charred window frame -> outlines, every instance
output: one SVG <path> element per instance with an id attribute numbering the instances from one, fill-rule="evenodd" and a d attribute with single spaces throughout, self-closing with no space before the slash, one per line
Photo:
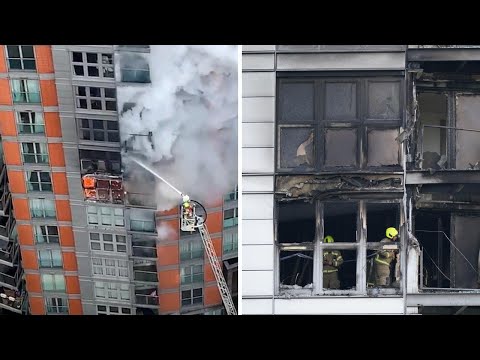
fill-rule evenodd
<path id="1" fill-rule="evenodd" d="M 323 171 L 356 170 L 401 171 L 401 151 L 397 138 L 404 119 L 404 85 L 403 72 L 359 73 L 347 73 L 341 74 L 321 73 L 306 73 L 302 75 L 287 73 L 278 74 L 277 85 L 277 120 L 276 141 L 277 145 L 276 162 L 277 173 L 315 173 Z"/>
<path id="2" fill-rule="evenodd" d="M 113 54 L 100 53 L 82 52 L 72 52 L 72 59 L 73 75 L 81 77 L 108 78 L 114 79 L 114 75 Z"/>
<path id="3" fill-rule="evenodd" d="M 292 204 L 292 202 L 281 202 L 277 201 L 275 209 L 275 244 L 276 258 L 275 262 L 276 290 L 276 295 L 283 295 L 293 291 L 296 295 L 316 296 L 349 295 L 349 294 L 371 296 L 372 292 L 368 287 L 369 255 L 380 248 L 380 242 L 385 236 L 384 232 L 390 225 L 391 220 L 381 225 L 383 236 L 377 235 L 373 241 L 368 241 L 368 232 L 367 225 L 368 221 L 367 210 L 371 204 L 381 204 L 387 207 L 395 207 L 397 211 L 396 215 L 397 223 L 391 225 L 400 230 L 404 222 L 402 211 L 401 199 L 381 200 L 363 200 L 328 200 L 324 201 L 316 200 L 310 205 L 314 208 L 314 234 L 311 241 L 295 242 L 284 241 L 279 233 L 280 227 L 280 206 Z M 346 261 L 352 262 L 351 271 L 355 270 L 355 277 L 349 273 L 351 286 L 334 289 L 324 288 L 323 277 L 323 259 L 324 251 L 339 250 L 344 258 L 344 267 Z M 303 258 L 311 257 L 313 275 L 313 284 L 288 285 L 282 284 L 281 266 L 282 257 L 287 257 L 295 253 L 301 253 Z M 327 230 L 329 208 L 333 209 L 346 204 L 354 204 L 356 214 L 354 219 L 349 219 L 355 223 L 350 232 L 355 231 L 354 238 L 348 241 L 338 241 L 341 239 L 329 227 Z M 397 289 L 390 288 L 380 289 L 375 296 L 397 294 L 403 291 L 401 281 Z M 335 243 L 324 243 L 323 239 L 328 235 L 332 235 L 335 239 Z M 399 261 L 398 266 L 392 270 L 392 276 L 396 272 L 405 273 Z M 303 231 L 306 226 L 302 225 L 297 227 Z M 399 245 L 401 254 L 402 244 L 402 239 Z M 345 256 L 346 252 L 350 252 L 350 256 Z M 294 202 L 300 203 L 304 201 L 298 200 Z"/>
<path id="4" fill-rule="evenodd" d="M 480 105 L 480 89 L 470 89 L 466 84 L 463 90 L 457 87 L 438 90 L 432 89 L 424 83 L 416 83 L 416 99 L 418 106 L 418 120 L 416 130 L 418 135 L 416 145 L 417 154 L 416 168 L 423 170 L 433 169 L 438 170 L 475 170 L 479 169 L 480 159 L 476 157 L 480 148 L 480 127 L 477 122 L 476 113 L 472 99 Z"/>

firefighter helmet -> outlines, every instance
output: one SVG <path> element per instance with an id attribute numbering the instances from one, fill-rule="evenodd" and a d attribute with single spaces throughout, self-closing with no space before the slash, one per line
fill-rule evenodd
<path id="1" fill-rule="evenodd" d="M 332 243 L 334 242 L 334 238 L 330 235 L 326 236 L 324 239 L 324 243 Z"/>
<path id="2" fill-rule="evenodd" d="M 389 227 L 388 229 L 387 227 L 386 233 L 386 237 L 390 239 L 392 239 L 396 236 L 398 235 L 398 231 L 393 227 Z"/>

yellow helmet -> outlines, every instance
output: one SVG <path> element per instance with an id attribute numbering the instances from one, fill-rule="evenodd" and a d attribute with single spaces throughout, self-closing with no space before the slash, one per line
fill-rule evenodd
<path id="1" fill-rule="evenodd" d="M 392 239 L 396 236 L 398 235 L 398 231 L 393 227 L 389 227 L 388 229 L 387 227 L 386 233 L 386 237 L 390 239 Z"/>
<path id="2" fill-rule="evenodd" d="M 332 243 L 334 242 L 334 238 L 331 236 L 329 235 L 324 238 L 324 243 Z"/>

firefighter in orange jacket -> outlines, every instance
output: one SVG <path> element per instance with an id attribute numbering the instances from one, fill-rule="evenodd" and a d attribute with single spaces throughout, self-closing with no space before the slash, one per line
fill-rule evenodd
<path id="1" fill-rule="evenodd" d="M 343 262 L 343 258 L 339 250 L 328 250 L 326 249 L 323 254 L 323 288 L 332 289 L 340 289 L 340 282 L 338 276 L 338 271 Z M 334 238 L 329 235 L 324 238 L 324 243 L 334 243 Z"/>

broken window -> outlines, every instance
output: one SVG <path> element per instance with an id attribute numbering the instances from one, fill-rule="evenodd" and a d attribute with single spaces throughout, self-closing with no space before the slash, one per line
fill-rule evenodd
<path id="1" fill-rule="evenodd" d="M 76 52 L 72 52 L 72 58 L 73 74 L 76 76 L 81 76 L 101 78 L 114 78 L 113 59 L 113 54 L 98 53 Z"/>
<path id="2" fill-rule="evenodd" d="M 286 203 L 278 203 L 278 210 L 277 247 L 279 247 L 280 285 L 281 289 L 293 289 L 298 290 L 302 288 L 308 289 L 312 289 L 313 283 L 313 260 L 316 220 L 314 203 L 308 203 L 300 201 L 295 201 Z"/>
<path id="3" fill-rule="evenodd" d="M 401 107 L 403 81 L 400 76 L 352 77 L 340 76 L 333 78 L 314 75 L 296 78 L 287 77 L 279 79 L 278 93 L 277 134 L 278 154 L 277 167 L 279 172 L 307 172 L 338 169 L 350 170 L 374 166 L 379 167 L 396 166 L 400 168 L 398 156 L 399 150 L 398 131 L 403 119 Z M 368 125 L 369 133 L 367 140 L 366 129 Z M 360 158 L 369 160 L 360 163 Z"/>
<path id="4" fill-rule="evenodd" d="M 285 169 L 302 167 L 306 169 L 312 168 L 315 166 L 314 149 L 314 129 L 308 126 L 303 127 L 293 126 L 283 126 L 279 128 L 280 145 L 280 167 Z"/>
<path id="5" fill-rule="evenodd" d="M 323 277 L 323 288 L 331 290 L 356 290 L 357 246 L 358 202 L 335 201 L 335 202 L 323 202 L 323 228 L 324 238 L 322 239 L 323 249 L 322 269 Z M 344 246 L 335 246 L 340 243 Z"/>
<path id="6" fill-rule="evenodd" d="M 480 124 L 478 116 L 480 112 L 480 95 L 459 95 L 456 96 L 456 129 L 466 129 L 464 130 L 456 130 L 456 154 L 455 161 L 457 169 L 480 169 Z M 477 131 L 468 131 L 468 129 L 475 130 Z"/>
<path id="7" fill-rule="evenodd" d="M 387 238 L 386 230 L 391 227 L 399 231 L 400 211 L 399 203 L 366 203 L 366 210 L 367 232 L 367 287 L 393 287 L 398 288 L 400 285 L 400 273 L 399 238 L 394 242 L 386 241 L 386 244 L 381 241 Z"/>
<path id="8" fill-rule="evenodd" d="M 423 127 L 422 150 L 423 159 L 422 166 L 423 169 L 440 169 L 446 167 L 447 159 L 447 121 L 448 115 L 447 98 L 446 94 L 438 93 L 427 93 L 418 93 L 419 118 L 420 126 Z"/>
<path id="9" fill-rule="evenodd" d="M 119 152 L 113 151 L 106 151 L 88 150 L 80 149 L 79 154 L 81 166 L 82 173 L 106 172 L 113 174 L 121 174 L 121 156 Z"/>

